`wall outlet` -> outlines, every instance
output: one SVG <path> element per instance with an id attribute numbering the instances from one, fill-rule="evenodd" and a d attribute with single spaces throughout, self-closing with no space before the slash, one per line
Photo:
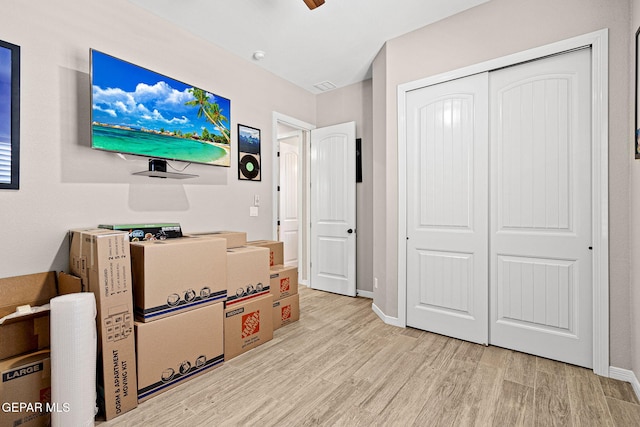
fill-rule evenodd
<path id="1" fill-rule="evenodd" d="M 257 217 L 258 215 L 258 207 L 256 207 L 252 206 L 251 208 L 250 206 L 250 217 Z"/>

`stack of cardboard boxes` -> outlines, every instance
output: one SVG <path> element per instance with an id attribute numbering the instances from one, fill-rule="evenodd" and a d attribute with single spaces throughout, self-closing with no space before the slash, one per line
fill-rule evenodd
<path id="1" fill-rule="evenodd" d="M 138 399 L 140 403 L 153 396 L 183 383 L 214 368 L 222 363 L 224 358 L 223 335 L 223 318 L 224 302 L 227 296 L 227 280 L 226 245 L 224 240 L 193 237 L 182 237 L 173 239 L 131 242 L 131 251 L 134 291 L 136 348 L 138 373 Z"/>
<path id="2" fill-rule="evenodd" d="M 284 249 L 283 242 L 266 240 L 248 242 L 248 245 L 268 248 L 270 252 L 270 291 L 273 297 L 273 329 L 275 330 L 292 322 L 299 320 L 298 270 L 296 266 L 284 266 Z"/>
<path id="3" fill-rule="evenodd" d="M 229 360 L 272 339 L 273 335 L 272 305 L 273 299 L 270 293 L 269 252 L 267 248 L 248 246 L 246 240 L 246 233 L 222 231 L 218 232 L 200 234 L 197 236 L 211 238 L 221 238 L 225 239 L 227 246 L 226 258 L 228 275 L 227 280 L 227 297 L 224 314 L 225 360 Z"/>
<path id="4" fill-rule="evenodd" d="M 14 311 L 23 304 L 42 305 L 58 294 L 86 291 L 95 293 L 97 308 L 98 356 L 98 401 L 107 420 L 133 409 L 137 404 L 178 385 L 272 339 L 274 330 L 299 319 L 298 281 L 297 268 L 283 266 L 283 243 L 271 241 L 246 242 L 246 233 L 227 231 L 195 234 L 142 241 L 129 230 L 118 230 L 118 226 L 70 231 L 70 268 L 72 275 L 51 272 L 0 280 L 0 318 Z M 49 425 L 50 401 L 49 323 L 48 310 L 39 313 L 4 322 L 0 327 L 0 360 L 2 405 L 11 405 L 15 402 L 32 402 L 32 408 L 16 408 L 0 417 L 0 427 L 19 425 L 34 426 Z"/>

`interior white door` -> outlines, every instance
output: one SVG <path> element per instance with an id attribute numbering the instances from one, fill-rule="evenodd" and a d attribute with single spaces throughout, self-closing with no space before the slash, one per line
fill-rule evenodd
<path id="1" fill-rule="evenodd" d="M 406 99 L 407 155 L 407 325 L 483 344 L 488 343 L 488 75 L 484 73 L 408 92 Z"/>
<path id="2" fill-rule="evenodd" d="M 300 136 L 279 140 L 280 170 L 279 217 L 279 240 L 284 243 L 284 252 L 283 257 L 285 266 L 298 266 L 299 221 L 299 209 L 301 205 L 299 202 L 299 190 L 301 186 L 299 184 L 299 145 Z"/>
<path id="3" fill-rule="evenodd" d="M 311 288 L 352 296 L 356 296 L 356 226 L 355 121 L 342 124 L 311 130 L 311 205 L 310 209 L 311 229 Z"/>
<path id="4" fill-rule="evenodd" d="M 584 49 L 492 72 L 490 77 L 492 186 L 491 191 L 491 314 L 490 343 L 586 367 L 592 367 L 592 274 L 591 229 L 591 101 L 590 50 Z"/>

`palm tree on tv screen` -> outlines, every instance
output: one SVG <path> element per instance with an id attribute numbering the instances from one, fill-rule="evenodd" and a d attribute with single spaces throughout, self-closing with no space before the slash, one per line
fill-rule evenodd
<path id="1" fill-rule="evenodd" d="M 218 104 L 209 101 L 209 95 L 204 90 L 193 87 L 187 90 L 193 95 L 195 99 L 185 103 L 185 105 L 198 107 L 197 117 L 200 118 L 204 114 L 206 119 L 216 127 L 223 135 L 225 143 L 230 144 L 230 134 L 224 123 L 229 119 L 222 114 L 222 110 Z"/>

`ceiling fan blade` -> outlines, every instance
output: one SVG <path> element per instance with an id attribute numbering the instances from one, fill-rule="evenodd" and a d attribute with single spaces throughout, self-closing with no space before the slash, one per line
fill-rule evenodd
<path id="1" fill-rule="evenodd" d="M 323 0 L 304 0 L 305 4 L 307 5 L 310 10 L 312 10 L 324 4 L 326 2 Z"/>

